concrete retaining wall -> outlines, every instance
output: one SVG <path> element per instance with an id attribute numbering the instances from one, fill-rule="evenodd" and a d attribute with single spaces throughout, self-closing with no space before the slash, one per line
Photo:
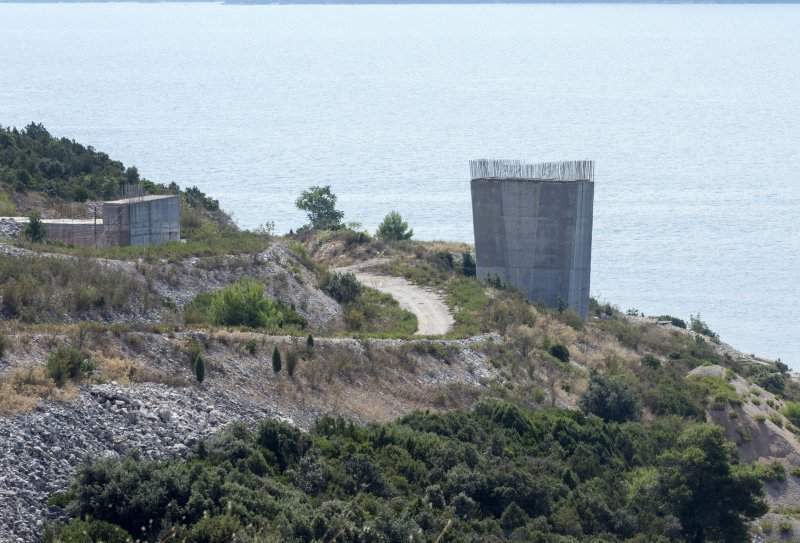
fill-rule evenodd
<path id="1" fill-rule="evenodd" d="M 475 243 L 478 276 L 484 278 L 497 276 L 504 282 L 522 290 L 533 301 L 541 301 L 551 307 L 556 307 L 560 297 L 581 317 L 587 319 L 590 281 L 593 199 L 594 183 L 589 181 L 550 181 L 507 179 L 472 179 L 471 184 Z"/>
<path id="2" fill-rule="evenodd" d="M 158 244 L 180 240 L 180 209 L 178 196 L 148 196 L 126 200 L 106 202 L 103 207 L 103 216 L 109 230 L 109 237 L 116 237 L 119 245 L 127 245 L 140 246 L 152 244 Z"/>
<path id="3" fill-rule="evenodd" d="M 169 241 L 177 241 L 180 237 L 180 227 L 179 204 L 177 197 L 173 197 L 132 203 L 130 207 L 130 244 L 136 246 L 165 243 Z"/>

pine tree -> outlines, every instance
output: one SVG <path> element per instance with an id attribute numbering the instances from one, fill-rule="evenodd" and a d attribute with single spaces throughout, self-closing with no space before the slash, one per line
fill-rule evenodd
<path id="1" fill-rule="evenodd" d="M 463 274 L 468 277 L 476 277 L 476 262 L 470 252 L 462 252 L 462 266 Z"/>
<path id="2" fill-rule="evenodd" d="M 275 373 L 280 372 L 282 365 L 280 352 L 279 351 L 277 345 L 276 345 L 273 351 L 272 358 L 272 366 Z"/>
<path id="3" fill-rule="evenodd" d="M 195 365 L 195 373 L 198 383 L 202 384 L 204 380 L 205 376 L 205 366 L 204 359 L 201 355 L 196 358 Z"/>

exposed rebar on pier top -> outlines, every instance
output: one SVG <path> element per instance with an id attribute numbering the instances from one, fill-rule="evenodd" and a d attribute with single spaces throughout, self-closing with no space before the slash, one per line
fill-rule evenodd
<path id="1" fill-rule="evenodd" d="M 594 170 L 594 160 L 529 163 L 523 161 L 513 160 L 479 159 L 470 161 L 471 179 L 497 179 L 543 181 L 572 182 L 593 182 Z"/>

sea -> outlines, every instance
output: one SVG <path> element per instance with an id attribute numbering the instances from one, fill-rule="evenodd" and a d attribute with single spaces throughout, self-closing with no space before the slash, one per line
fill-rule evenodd
<path id="1" fill-rule="evenodd" d="M 19 127 L 40 121 L 53 133 L 96 147 L 155 181 L 198 187 L 219 200 L 244 229 L 273 221 L 279 234 L 303 225 L 306 217 L 293 204 L 300 192 L 313 185 L 330 185 L 346 218 L 372 231 L 389 211 L 398 210 L 420 240 L 473 241 L 468 160 L 476 158 L 504 158 L 537 161 L 595 159 L 595 205 L 591 291 L 599 300 L 651 315 L 700 316 L 722 339 L 743 351 L 781 360 L 800 371 L 800 287 L 800 5 L 596 4 L 374 5 L 230 5 L 203 3 L 0 4 L 0 124 Z"/>

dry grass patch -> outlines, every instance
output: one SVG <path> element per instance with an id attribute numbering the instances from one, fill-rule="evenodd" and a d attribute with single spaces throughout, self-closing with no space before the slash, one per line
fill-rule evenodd
<path id="1" fill-rule="evenodd" d="M 24 413 L 30 411 L 36 407 L 43 398 L 57 401 L 67 401 L 75 397 L 78 389 L 70 383 L 61 388 L 57 387 L 52 379 L 47 376 L 44 367 L 37 368 L 15 368 L 0 378 L 0 414 L 9 415 Z"/>
<path id="2" fill-rule="evenodd" d="M 138 362 L 114 357 L 107 357 L 93 352 L 92 359 L 97 366 L 97 370 L 91 377 L 91 382 L 104 383 L 110 381 L 115 381 L 122 385 L 127 386 L 138 383 L 148 382 L 167 385 L 174 387 L 181 387 L 188 386 L 186 379 L 176 376 L 170 376 L 159 373 Z"/>

